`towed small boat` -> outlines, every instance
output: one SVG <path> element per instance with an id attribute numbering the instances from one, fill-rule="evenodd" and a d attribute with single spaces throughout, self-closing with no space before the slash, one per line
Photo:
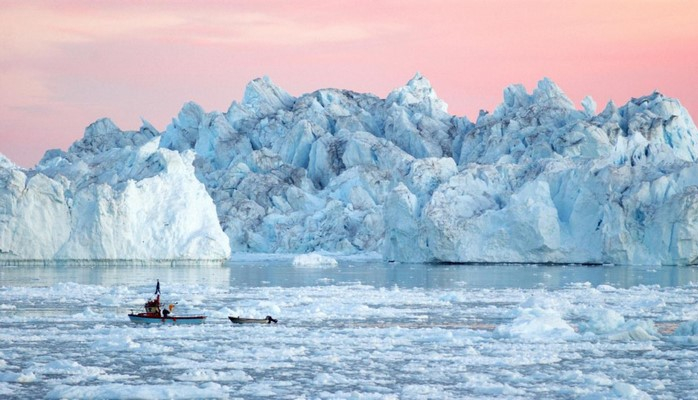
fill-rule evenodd
<path id="1" fill-rule="evenodd" d="M 158 282 L 156 290 L 157 297 L 148 301 L 144 304 L 145 312 L 134 313 L 133 309 L 128 315 L 129 319 L 133 322 L 140 323 L 149 323 L 172 324 L 180 325 L 183 324 L 202 324 L 205 322 L 206 316 L 202 315 L 185 315 L 179 316 L 171 315 L 174 309 L 174 304 L 169 304 L 167 308 L 162 309 L 161 307 L 159 289 L 159 280 Z"/>
<path id="2" fill-rule="evenodd" d="M 268 315 L 264 318 L 260 319 L 248 318 L 235 317 L 231 316 L 228 317 L 232 323 L 239 324 L 266 324 L 277 323 L 279 320 L 275 319 Z"/>

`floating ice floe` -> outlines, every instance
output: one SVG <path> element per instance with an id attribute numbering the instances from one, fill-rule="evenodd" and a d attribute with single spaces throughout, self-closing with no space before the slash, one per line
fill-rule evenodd
<path id="1" fill-rule="evenodd" d="M 310 253 L 299 255 L 294 257 L 293 262 L 293 266 L 298 267 L 336 267 L 338 263 L 334 258 L 316 253 Z"/>
<path id="2" fill-rule="evenodd" d="M 575 330 L 568 322 L 563 319 L 563 315 L 559 308 L 558 302 L 538 296 L 534 296 L 522 303 L 520 307 L 513 311 L 514 318 L 511 323 L 498 326 L 495 330 L 495 335 L 502 337 L 507 337 L 528 340 L 553 340 L 558 341 L 571 339 L 577 336 Z"/>

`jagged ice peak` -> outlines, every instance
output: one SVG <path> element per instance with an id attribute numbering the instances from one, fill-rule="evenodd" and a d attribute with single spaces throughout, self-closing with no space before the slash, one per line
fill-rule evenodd
<path id="1" fill-rule="evenodd" d="M 504 88 L 503 101 L 492 114 L 480 116 L 475 123 L 450 115 L 428 80 L 418 72 L 403 86 L 392 90 L 385 99 L 348 90 L 324 89 L 294 97 L 264 76 L 248 83 L 241 102 L 233 102 L 227 112 L 207 112 L 195 102 L 186 103 L 163 133 L 144 121 L 139 131 L 122 131 L 109 119 L 96 120 L 67 151 L 49 150 L 35 170 L 25 171 L 0 158 L 0 257 L 44 259 L 137 257 L 219 259 L 238 252 L 292 253 L 325 252 L 348 254 L 378 252 L 388 261 L 698 264 L 698 164 L 698 129 L 678 101 L 653 93 L 618 107 L 610 102 L 598 116 L 592 98 L 583 99 L 580 111 L 551 79 L 543 78 L 529 94 L 521 84 Z"/>

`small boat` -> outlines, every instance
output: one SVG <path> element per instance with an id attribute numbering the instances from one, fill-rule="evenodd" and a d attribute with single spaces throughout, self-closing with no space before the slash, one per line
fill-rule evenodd
<path id="1" fill-rule="evenodd" d="M 151 323 L 174 324 L 178 325 L 191 324 L 204 324 L 206 316 L 170 316 L 164 317 L 144 315 L 147 313 L 142 313 L 134 314 L 132 313 L 128 315 L 130 320 L 137 323 Z"/>
<path id="2" fill-rule="evenodd" d="M 161 309 L 159 289 L 159 280 L 156 291 L 157 297 L 146 302 L 144 306 L 145 312 L 134 313 L 133 309 L 128 315 L 129 319 L 133 322 L 140 323 L 149 323 L 172 324 L 180 325 L 183 324 L 202 324 L 205 322 L 206 316 L 200 315 L 185 315 L 179 316 L 171 315 L 174 308 L 174 304 L 170 304 L 167 308 Z"/>
<path id="3" fill-rule="evenodd" d="M 230 322 L 237 324 L 267 324 L 276 323 L 279 321 L 269 316 L 264 317 L 266 318 L 259 319 L 249 318 L 245 318 L 229 316 Z"/>

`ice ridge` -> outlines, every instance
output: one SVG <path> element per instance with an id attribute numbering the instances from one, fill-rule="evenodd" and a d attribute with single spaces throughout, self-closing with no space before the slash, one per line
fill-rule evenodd
<path id="1" fill-rule="evenodd" d="M 394 89 L 386 98 L 341 89 L 323 89 L 294 98 L 266 77 L 248 83 L 241 102 L 233 102 L 226 112 L 207 112 L 194 102 L 187 103 L 162 133 L 145 121 L 138 131 L 123 132 L 108 118 L 93 123 L 67 151 L 49 150 L 35 169 L 24 170 L 0 158 L 0 256 L 23 258 L 122 258 L 125 253 L 137 258 L 228 258 L 232 252 L 359 254 L 380 251 L 386 260 L 406 262 L 494 262 L 658 264 L 694 264 L 698 262 L 698 168 L 696 164 L 698 129 L 679 101 L 656 93 L 632 99 L 620 108 L 610 101 L 598 115 L 595 101 L 587 96 L 579 109 L 550 78 L 543 78 L 530 94 L 521 84 L 505 88 L 502 103 L 490 113 L 482 112 L 475 122 L 450 114 L 427 79 L 418 72 L 405 86 Z"/>

